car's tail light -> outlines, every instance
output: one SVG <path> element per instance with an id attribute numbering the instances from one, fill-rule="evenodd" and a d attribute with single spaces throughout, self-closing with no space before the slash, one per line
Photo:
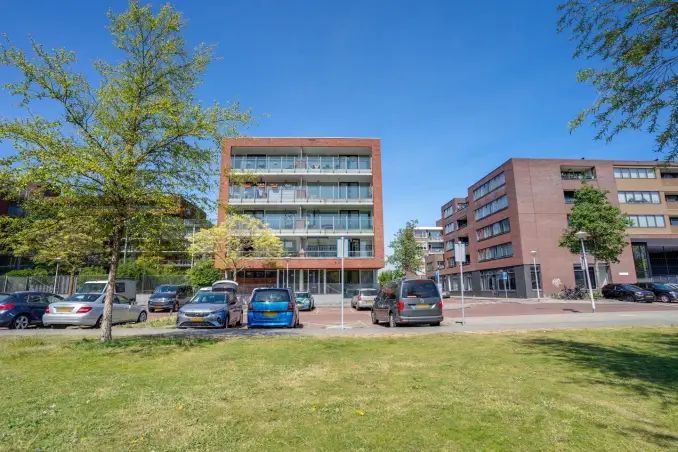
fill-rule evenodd
<path id="1" fill-rule="evenodd" d="M 358 301 L 362 301 L 362 295 L 359 295 L 357 299 Z"/>
<path id="2" fill-rule="evenodd" d="M 440 310 L 443 310 L 443 301 L 442 299 L 438 301 L 438 306 Z"/>
<path id="3" fill-rule="evenodd" d="M 49 314 L 50 312 L 50 307 L 48 306 L 45 310 L 44 314 Z"/>
<path id="4" fill-rule="evenodd" d="M 403 300 L 399 300 L 398 303 L 398 309 L 399 311 L 403 311 L 405 308 L 405 304 Z"/>
<path id="5" fill-rule="evenodd" d="M 252 302 L 249 302 L 247 306 L 248 311 L 253 311 L 253 307 Z"/>
<path id="6" fill-rule="evenodd" d="M 76 313 L 81 314 L 87 313 L 91 311 L 92 309 L 92 307 L 88 306 L 81 306 L 76 312 Z"/>
<path id="7" fill-rule="evenodd" d="M 295 308 L 295 303 L 293 301 L 289 301 L 288 303 L 287 310 L 289 311 L 293 311 Z"/>
<path id="8" fill-rule="evenodd" d="M 7 310 L 11 310 L 13 307 L 14 309 L 15 304 L 11 303 L 0 303 L 0 311 Z"/>

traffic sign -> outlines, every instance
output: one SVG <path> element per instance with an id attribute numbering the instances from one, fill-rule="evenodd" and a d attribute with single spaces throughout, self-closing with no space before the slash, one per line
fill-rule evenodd
<path id="1" fill-rule="evenodd" d="M 503 280 L 507 280 L 508 278 L 508 273 L 506 272 L 502 272 L 502 278 Z"/>

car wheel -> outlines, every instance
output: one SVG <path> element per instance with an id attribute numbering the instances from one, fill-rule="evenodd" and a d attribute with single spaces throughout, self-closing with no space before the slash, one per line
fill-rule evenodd
<path id="1" fill-rule="evenodd" d="M 142 311 L 139 315 L 138 319 L 137 319 L 136 323 L 141 323 L 146 322 L 147 318 L 147 313 L 144 311 Z"/>
<path id="2" fill-rule="evenodd" d="M 392 328 L 395 328 L 397 325 L 395 318 L 395 316 L 393 312 L 392 311 L 389 315 L 389 319 L 388 326 Z"/>
<path id="3" fill-rule="evenodd" d="M 431 323 L 430 326 L 437 327 L 441 325 L 441 323 L 439 322 L 433 322 L 435 323 Z"/>
<path id="4" fill-rule="evenodd" d="M 630 302 L 634 302 L 635 300 L 634 296 L 632 295 L 626 295 L 625 300 L 625 301 Z"/>
<path id="5" fill-rule="evenodd" d="M 30 320 L 27 316 L 22 314 L 18 316 L 12 321 L 10 325 L 10 329 L 27 329 L 30 324 Z"/>
<path id="6" fill-rule="evenodd" d="M 375 325 L 379 323 L 377 317 L 376 318 L 376 314 L 372 309 L 371 314 L 371 318 L 372 324 L 376 324 Z"/>
<path id="7" fill-rule="evenodd" d="M 670 297 L 666 294 L 662 294 L 661 296 L 660 294 L 659 300 L 662 302 L 669 303 L 670 301 Z"/>
<path id="8" fill-rule="evenodd" d="M 93 328 L 97 329 L 101 328 L 102 321 L 102 317 L 104 316 L 100 316 L 97 320 L 93 327 Z"/>

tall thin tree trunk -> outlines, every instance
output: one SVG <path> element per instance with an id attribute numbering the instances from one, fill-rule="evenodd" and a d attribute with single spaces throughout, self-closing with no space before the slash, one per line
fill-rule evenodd
<path id="1" fill-rule="evenodd" d="M 107 342 L 112 340 L 112 309 L 113 299 L 115 292 L 115 285 L 119 260 L 120 248 L 120 228 L 115 228 L 113 233 L 111 247 L 111 259 L 107 285 L 104 303 L 104 310 L 101 325 L 101 329 L 100 342 Z"/>
<path id="2" fill-rule="evenodd" d="M 75 278 L 75 269 L 72 269 L 69 276 L 68 293 L 69 296 L 73 294 L 74 290 Z"/>
<path id="3" fill-rule="evenodd" d="M 595 281 L 596 291 L 600 290 L 600 278 L 597 258 L 594 255 L 594 273 Z"/>

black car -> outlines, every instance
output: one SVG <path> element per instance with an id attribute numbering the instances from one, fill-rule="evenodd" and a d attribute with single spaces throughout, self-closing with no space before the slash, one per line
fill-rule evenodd
<path id="1" fill-rule="evenodd" d="M 637 286 L 645 290 L 648 290 L 654 293 L 654 294 L 659 301 L 666 302 L 678 301 L 678 290 L 675 288 L 663 283 L 658 283 L 646 282 L 644 283 L 636 283 L 636 287 Z"/>
<path id="2" fill-rule="evenodd" d="M 154 293 L 150 297 L 148 303 L 148 311 L 153 312 L 162 310 L 166 310 L 175 312 L 179 310 L 179 308 L 188 303 L 192 296 L 192 288 L 188 285 L 161 285 L 155 289 Z"/>
<path id="3" fill-rule="evenodd" d="M 654 293 L 648 290 L 644 290 L 637 286 L 628 284 L 607 284 L 602 289 L 602 295 L 606 298 L 622 299 L 626 301 L 647 302 L 652 302 L 656 299 Z"/>
<path id="4" fill-rule="evenodd" d="M 9 294 L 0 295 L 0 327 L 8 327 L 11 329 L 26 329 L 32 324 L 42 324 L 42 318 L 49 304 L 61 301 L 62 297 L 53 294 L 41 292 L 16 292 Z"/>
<path id="5" fill-rule="evenodd" d="M 381 322 L 388 322 L 389 327 L 405 324 L 428 324 L 432 326 L 439 326 L 444 318 L 442 297 L 436 284 L 431 279 L 404 279 L 391 281 L 383 286 L 372 303 L 371 319 L 373 324 L 377 324 Z"/>

